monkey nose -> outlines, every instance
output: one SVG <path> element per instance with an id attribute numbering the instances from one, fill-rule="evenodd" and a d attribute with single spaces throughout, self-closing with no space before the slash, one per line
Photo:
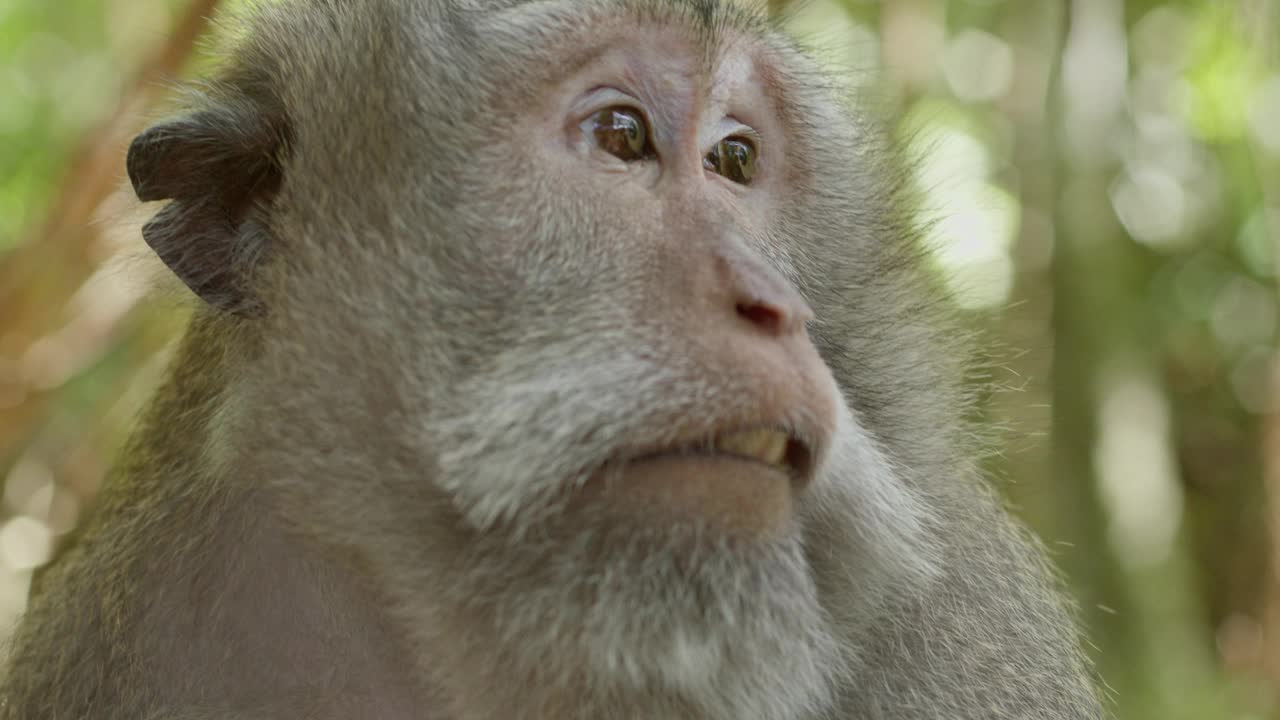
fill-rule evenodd
<path id="1" fill-rule="evenodd" d="M 742 259 L 729 263 L 729 269 L 733 300 L 737 316 L 751 326 L 771 336 L 783 336 L 801 333 L 809 321 L 813 319 L 813 311 L 795 288 L 775 270 L 759 261 Z"/>
<path id="2" fill-rule="evenodd" d="M 747 322 L 770 335 L 786 335 L 799 332 L 812 317 L 812 312 L 806 303 L 797 297 L 795 303 L 786 300 L 755 296 L 751 296 L 736 301 L 736 313 Z"/>

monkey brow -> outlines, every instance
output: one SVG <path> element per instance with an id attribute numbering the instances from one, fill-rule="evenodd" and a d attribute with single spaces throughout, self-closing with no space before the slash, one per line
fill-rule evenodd
<path id="1" fill-rule="evenodd" d="M 587 43 L 575 44 L 577 38 L 571 37 L 561 41 L 568 53 L 561 61 L 543 69 L 543 78 L 548 81 L 570 77 L 581 72 L 600 60 L 618 45 L 619 41 L 631 36 L 620 32 L 592 37 Z M 718 52 L 716 48 L 708 46 L 703 49 L 699 67 L 695 71 L 705 77 L 713 74 Z"/>
<path id="2" fill-rule="evenodd" d="M 615 45 L 615 39 L 611 37 L 606 40 L 596 39 L 589 43 L 574 49 L 572 53 L 561 63 L 557 64 L 554 70 L 559 76 L 566 76 L 574 74 L 595 63 Z"/>

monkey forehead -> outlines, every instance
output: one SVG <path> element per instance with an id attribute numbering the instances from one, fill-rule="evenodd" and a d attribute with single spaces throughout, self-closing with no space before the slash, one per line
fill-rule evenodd
<path id="1" fill-rule="evenodd" d="M 701 81 L 713 101 L 723 103 L 725 95 L 751 77 L 752 68 L 769 56 L 770 28 L 761 15 L 735 2 L 668 0 L 653 2 L 590 0 L 586 2 L 528 2 L 480 20 L 480 36 L 493 38 L 516 73 L 527 70 L 539 74 L 544 82 L 576 72 L 602 59 L 611 49 L 628 47 L 648 50 L 651 65 L 665 73 L 671 82 Z M 536 58 L 546 59 L 548 51 L 556 51 L 557 63 L 533 63 Z"/>
<path id="2" fill-rule="evenodd" d="M 537 0 L 530 2 L 514 2 L 498 12 L 484 11 L 478 16 L 481 24 L 493 28 L 504 26 L 522 30 L 528 39 L 536 41 L 569 30 L 594 33 L 610 26 L 625 29 L 658 25 L 686 31 L 696 44 L 708 49 L 707 59 L 711 58 L 717 48 L 728 39 L 740 34 L 757 36 L 766 34 L 770 27 L 761 2 L 757 7 L 735 0 Z"/>

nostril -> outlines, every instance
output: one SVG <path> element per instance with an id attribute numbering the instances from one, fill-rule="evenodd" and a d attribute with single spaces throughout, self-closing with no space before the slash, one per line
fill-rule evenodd
<path id="1" fill-rule="evenodd" d="M 785 327 L 785 313 L 777 307 L 765 302 L 754 301 L 752 302 L 739 302 L 736 307 L 739 315 L 768 333 L 778 333 Z"/>

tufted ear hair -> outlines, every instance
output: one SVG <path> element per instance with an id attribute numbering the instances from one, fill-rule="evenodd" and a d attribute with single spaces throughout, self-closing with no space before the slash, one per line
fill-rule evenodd
<path id="1" fill-rule="evenodd" d="M 283 157 L 287 149 L 288 126 L 281 113 L 268 112 L 260 103 L 227 103 L 153 126 L 134 139 L 128 151 L 127 171 L 138 198 L 143 201 L 172 200 L 142 228 L 144 239 L 161 260 L 198 296 L 215 308 L 243 316 L 258 316 L 264 309 L 251 284 L 253 270 L 270 245 L 268 211 L 283 182 Z"/>

